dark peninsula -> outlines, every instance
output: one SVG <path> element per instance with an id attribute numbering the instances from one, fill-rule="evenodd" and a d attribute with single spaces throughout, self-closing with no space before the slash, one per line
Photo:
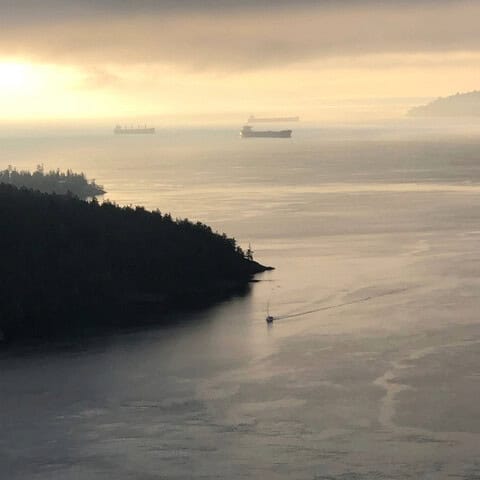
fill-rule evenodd
<path id="1" fill-rule="evenodd" d="M 111 203 L 86 202 L 69 195 L 47 194 L 0 183 L 0 246 L 2 253 L 0 276 L 0 337 L 12 340 L 24 338 L 47 338 L 96 328 L 140 325 L 145 312 L 154 312 L 155 321 L 162 322 L 162 313 L 170 309 L 203 306 L 246 289 L 253 275 L 268 269 L 253 260 L 250 249 L 244 253 L 233 238 L 216 233 L 207 225 L 172 218 L 169 214 L 148 211 L 141 207 L 120 207 Z"/>
<path id="2" fill-rule="evenodd" d="M 427 104 L 412 108 L 408 113 L 409 116 L 414 117 L 475 117 L 480 116 L 480 91 L 473 91 L 466 93 L 458 93 L 455 95 L 445 97 L 441 97 Z"/>
<path id="3" fill-rule="evenodd" d="M 105 194 L 106 193 L 102 186 L 96 184 L 94 180 L 89 181 L 83 172 L 79 174 L 69 170 L 62 172 L 58 169 L 45 172 L 42 164 L 38 166 L 34 172 L 23 170 L 18 171 L 15 167 L 10 166 L 6 169 L 0 172 L 0 183 L 5 183 L 13 185 L 17 187 L 24 187 L 46 193 L 66 194 L 69 193 L 81 199 L 85 199 Z"/>

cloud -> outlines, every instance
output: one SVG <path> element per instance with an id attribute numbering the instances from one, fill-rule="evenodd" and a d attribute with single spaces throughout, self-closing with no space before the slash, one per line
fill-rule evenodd
<path id="1" fill-rule="evenodd" d="M 86 70 L 79 86 L 80 89 L 90 89 L 88 90 L 121 87 L 125 83 L 122 77 L 111 72 L 105 69 L 97 67 L 91 67 Z"/>
<path id="2" fill-rule="evenodd" d="M 311 7 L 334 8 L 353 6 L 360 6 L 364 8 L 372 8 L 389 5 L 400 6 L 416 5 L 420 3 L 426 6 L 441 3 L 456 3 L 457 0 L 294 0 L 231 0 L 103 0 L 41 0 L 0 0 L 0 9 L 3 18 L 12 21 L 42 21 L 49 20 L 56 21 L 80 16 L 85 18 L 101 16 L 143 14 L 153 15 L 166 14 L 173 12 L 221 14 L 233 11 L 237 12 L 248 10 L 272 10 L 280 8 L 295 6 L 295 8 Z"/>
<path id="3" fill-rule="evenodd" d="M 347 0 L 325 1 L 301 0 L 293 3 L 285 0 L 208 0 L 201 2 L 190 0 L 137 1 L 115 0 L 79 1 L 59 0 L 0 0 L 0 56 L 18 56 L 44 62 L 91 65 L 155 63 L 199 70 L 239 70 L 283 66 L 294 63 L 336 57 L 356 57 L 373 54 L 440 52 L 480 52 L 480 31 L 477 20 L 480 16 L 480 3 L 472 1 L 360 1 Z"/>

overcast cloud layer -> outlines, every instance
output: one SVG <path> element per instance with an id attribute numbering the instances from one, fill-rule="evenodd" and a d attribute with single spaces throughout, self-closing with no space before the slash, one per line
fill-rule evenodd
<path id="1" fill-rule="evenodd" d="M 18 56 L 40 61 L 70 64 L 89 64 L 166 63 L 189 68 L 221 70 L 261 68 L 337 56 L 359 56 L 372 53 L 480 52 L 480 30 L 477 25 L 480 14 L 480 2 L 466 1 L 356 1 L 350 0 L 322 1 L 302 0 L 294 2 L 283 0 L 208 0 L 200 2 L 191 0 L 136 1 L 116 0 L 61 0 L 0 0 L 0 56 Z"/>
<path id="2" fill-rule="evenodd" d="M 175 11 L 188 12 L 214 12 L 223 13 L 229 10 L 274 9 L 280 7 L 313 7 L 342 8 L 350 6 L 359 6 L 369 8 L 373 8 L 377 6 L 387 6 L 402 7 L 421 4 L 425 7 L 441 4 L 457 4 L 459 0 L 80 0 L 14 0 L 0 0 L 0 7 L 3 13 L 11 18 L 28 18 L 36 20 L 40 18 L 67 17 L 73 14 L 88 16 L 114 12 L 129 13 L 144 13 L 157 14 Z"/>

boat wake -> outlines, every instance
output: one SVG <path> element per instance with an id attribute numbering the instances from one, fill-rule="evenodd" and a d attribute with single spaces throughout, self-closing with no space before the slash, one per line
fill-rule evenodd
<path id="1" fill-rule="evenodd" d="M 392 290 L 375 295 L 372 295 L 356 299 L 349 301 L 317 308 L 296 313 L 284 315 L 274 316 L 274 321 L 289 319 L 308 315 L 319 312 L 324 311 L 335 309 L 347 306 L 370 301 L 382 297 L 398 294 L 405 292 L 407 288 L 399 289 Z"/>

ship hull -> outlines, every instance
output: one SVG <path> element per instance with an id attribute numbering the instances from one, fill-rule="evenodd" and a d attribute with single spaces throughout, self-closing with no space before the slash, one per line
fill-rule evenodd
<path id="1" fill-rule="evenodd" d="M 284 130 L 280 131 L 242 131 L 240 134 L 242 138 L 291 138 L 292 130 Z"/>
<path id="2" fill-rule="evenodd" d="M 154 134 L 155 132 L 155 128 L 142 128 L 140 129 L 115 129 L 114 132 L 117 135 L 129 135 L 148 134 Z"/>

